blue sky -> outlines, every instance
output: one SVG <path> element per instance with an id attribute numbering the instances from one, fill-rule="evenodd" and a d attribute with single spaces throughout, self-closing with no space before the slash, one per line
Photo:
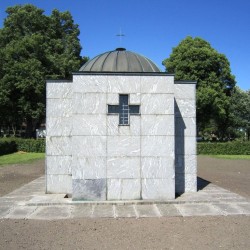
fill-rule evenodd
<path id="1" fill-rule="evenodd" d="M 8 6 L 30 3 L 45 10 L 45 14 L 49 15 L 53 9 L 57 9 L 61 11 L 69 10 L 75 21 L 79 26 L 81 33 L 79 38 L 82 46 L 82 54 L 91 58 L 106 51 L 112 50 L 120 46 L 143 55 L 151 59 L 164 71 L 162 61 L 170 55 L 173 47 L 177 46 L 186 36 L 200 37 L 208 41 L 217 51 L 226 55 L 230 62 L 232 72 L 236 77 L 237 85 L 244 90 L 250 89 L 250 0 L 203 0 L 123 0 L 125 1 L 117 0 L 0 0 L 0 27 L 2 27 L 4 18 L 6 17 L 5 11 Z M 125 35 L 121 43 L 116 34 L 120 32 L 120 27 Z"/>

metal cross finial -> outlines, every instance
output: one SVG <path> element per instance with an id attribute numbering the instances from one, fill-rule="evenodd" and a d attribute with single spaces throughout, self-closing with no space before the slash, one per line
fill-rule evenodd
<path id="1" fill-rule="evenodd" d="M 120 27 L 120 31 L 119 34 L 115 35 L 118 36 L 120 39 L 120 44 L 122 41 L 122 37 L 126 36 L 124 35 L 126 34 L 123 34 L 121 29 Z"/>

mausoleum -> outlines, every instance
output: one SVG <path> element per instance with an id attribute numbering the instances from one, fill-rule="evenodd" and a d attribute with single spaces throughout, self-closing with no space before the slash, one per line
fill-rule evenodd
<path id="1" fill-rule="evenodd" d="M 161 72 L 157 66 L 146 57 L 121 48 L 97 56 L 82 66 L 78 72 L 73 73 L 72 81 L 58 80 L 47 80 L 47 111 L 46 128 L 47 132 L 46 145 L 46 192 L 70 194 L 73 200 L 91 200 L 95 201 L 110 200 L 167 200 L 175 198 L 176 193 L 197 192 L 196 134 L 196 109 L 195 105 L 196 83 L 192 81 L 175 81 L 174 75 Z"/>

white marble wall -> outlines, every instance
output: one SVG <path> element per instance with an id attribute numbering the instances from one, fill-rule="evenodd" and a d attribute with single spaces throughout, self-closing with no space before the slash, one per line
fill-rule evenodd
<path id="1" fill-rule="evenodd" d="M 197 192 L 197 167 L 196 144 L 196 84 L 192 83 L 189 84 L 185 83 L 181 83 L 177 81 L 174 86 L 175 94 L 175 143 L 176 145 L 175 150 L 175 154 L 176 190 L 177 193 L 192 192 Z"/>

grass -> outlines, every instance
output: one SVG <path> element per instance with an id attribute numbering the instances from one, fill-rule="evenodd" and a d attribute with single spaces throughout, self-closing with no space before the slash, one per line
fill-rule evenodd
<path id="1" fill-rule="evenodd" d="M 236 160 L 243 159 L 250 160 L 250 155 L 210 155 L 211 157 L 221 159 L 229 159 Z"/>
<path id="2" fill-rule="evenodd" d="M 1 165 L 16 164 L 21 164 L 30 163 L 36 160 L 40 159 L 44 159 L 45 157 L 45 153 L 34 153 L 20 152 L 16 152 L 16 153 L 0 156 L 0 167 Z"/>

